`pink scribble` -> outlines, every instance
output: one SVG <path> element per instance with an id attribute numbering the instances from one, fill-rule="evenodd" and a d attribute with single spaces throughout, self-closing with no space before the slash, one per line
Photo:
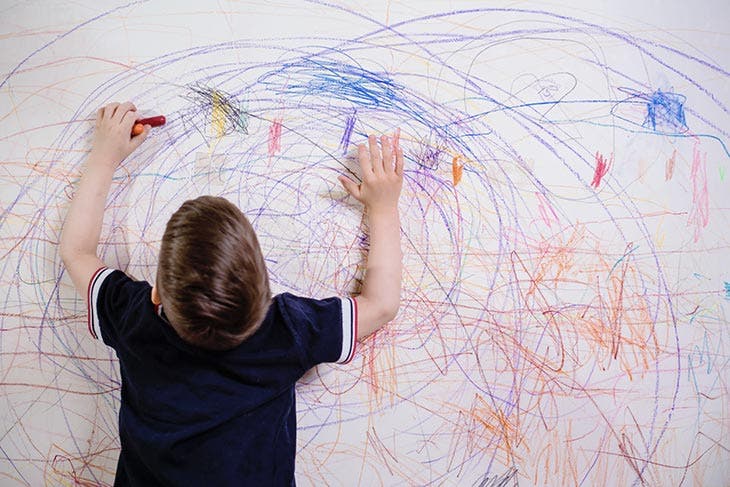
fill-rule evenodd
<path id="1" fill-rule="evenodd" d="M 268 148 L 268 152 L 269 156 L 272 156 L 281 150 L 281 130 L 282 126 L 281 122 L 281 118 L 275 118 L 272 124 L 269 128 Z"/>
<path id="2" fill-rule="evenodd" d="M 676 149 L 673 152 L 671 157 L 667 161 L 665 168 L 665 181 L 669 181 L 672 178 L 674 170 L 676 159 L 677 152 Z"/>
<path id="3" fill-rule="evenodd" d="M 538 207 L 540 215 L 544 223 L 551 229 L 551 221 L 558 222 L 558 217 L 549 201 L 547 199 L 543 194 L 539 192 L 534 192 L 539 201 Z"/>
<path id="4" fill-rule="evenodd" d="M 693 159 L 691 169 L 692 193 L 692 204 L 689 214 L 688 225 L 694 225 L 694 242 L 698 242 L 701 229 L 707 226 L 709 221 L 709 199 L 707 185 L 706 152 L 700 153 L 699 148 L 699 143 L 695 143 L 693 150 Z"/>
<path id="5" fill-rule="evenodd" d="M 595 157 L 596 165 L 593 178 L 591 183 L 591 187 L 598 188 L 602 178 L 606 175 L 613 163 L 614 156 L 612 152 L 609 159 L 604 158 L 604 156 L 597 151 Z"/>

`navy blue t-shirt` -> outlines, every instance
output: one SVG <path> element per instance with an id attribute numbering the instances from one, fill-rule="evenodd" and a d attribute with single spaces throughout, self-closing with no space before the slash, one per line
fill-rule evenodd
<path id="1" fill-rule="evenodd" d="M 119 359 L 122 383 L 119 422 L 121 449 L 114 485 L 207 485 L 211 486 L 242 485 L 293 485 L 296 447 L 296 413 L 294 384 L 309 368 L 324 362 L 348 362 L 354 354 L 357 322 L 355 299 L 336 297 L 318 300 L 283 294 L 275 296 L 261 327 L 240 345 L 229 351 L 208 351 L 189 344 L 181 339 L 151 300 L 151 285 L 146 282 L 133 280 L 121 271 L 101 268 L 89 283 L 89 331 L 114 349 Z"/>

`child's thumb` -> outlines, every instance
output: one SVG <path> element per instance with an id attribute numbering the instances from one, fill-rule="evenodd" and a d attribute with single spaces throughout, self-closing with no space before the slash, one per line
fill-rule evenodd
<path id="1" fill-rule="evenodd" d="M 345 176 L 339 176 L 338 178 L 345 190 L 350 194 L 359 200 L 360 192 L 360 186 Z"/>

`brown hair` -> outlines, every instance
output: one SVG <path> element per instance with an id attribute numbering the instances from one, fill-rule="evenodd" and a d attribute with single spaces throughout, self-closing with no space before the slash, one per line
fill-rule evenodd
<path id="1" fill-rule="evenodd" d="M 166 316 L 181 338 L 194 345 L 211 350 L 225 350 L 235 347 L 256 331 L 266 314 L 270 301 L 270 287 L 264 260 L 256 235 L 249 221 L 237 207 L 222 197 L 203 196 L 185 202 L 168 221 L 162 240 L 157 277 L 157 285 Z"/>

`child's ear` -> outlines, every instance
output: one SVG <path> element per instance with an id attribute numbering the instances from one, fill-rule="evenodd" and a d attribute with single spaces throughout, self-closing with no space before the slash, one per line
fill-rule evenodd
<path id="1" fill-rule="evenodd" d="M 153 286 L 151 292 L 151 300 L 154 305 L 159 305 L 162 303 L 161 302 L 158 291 L 156 286 Z"/>

